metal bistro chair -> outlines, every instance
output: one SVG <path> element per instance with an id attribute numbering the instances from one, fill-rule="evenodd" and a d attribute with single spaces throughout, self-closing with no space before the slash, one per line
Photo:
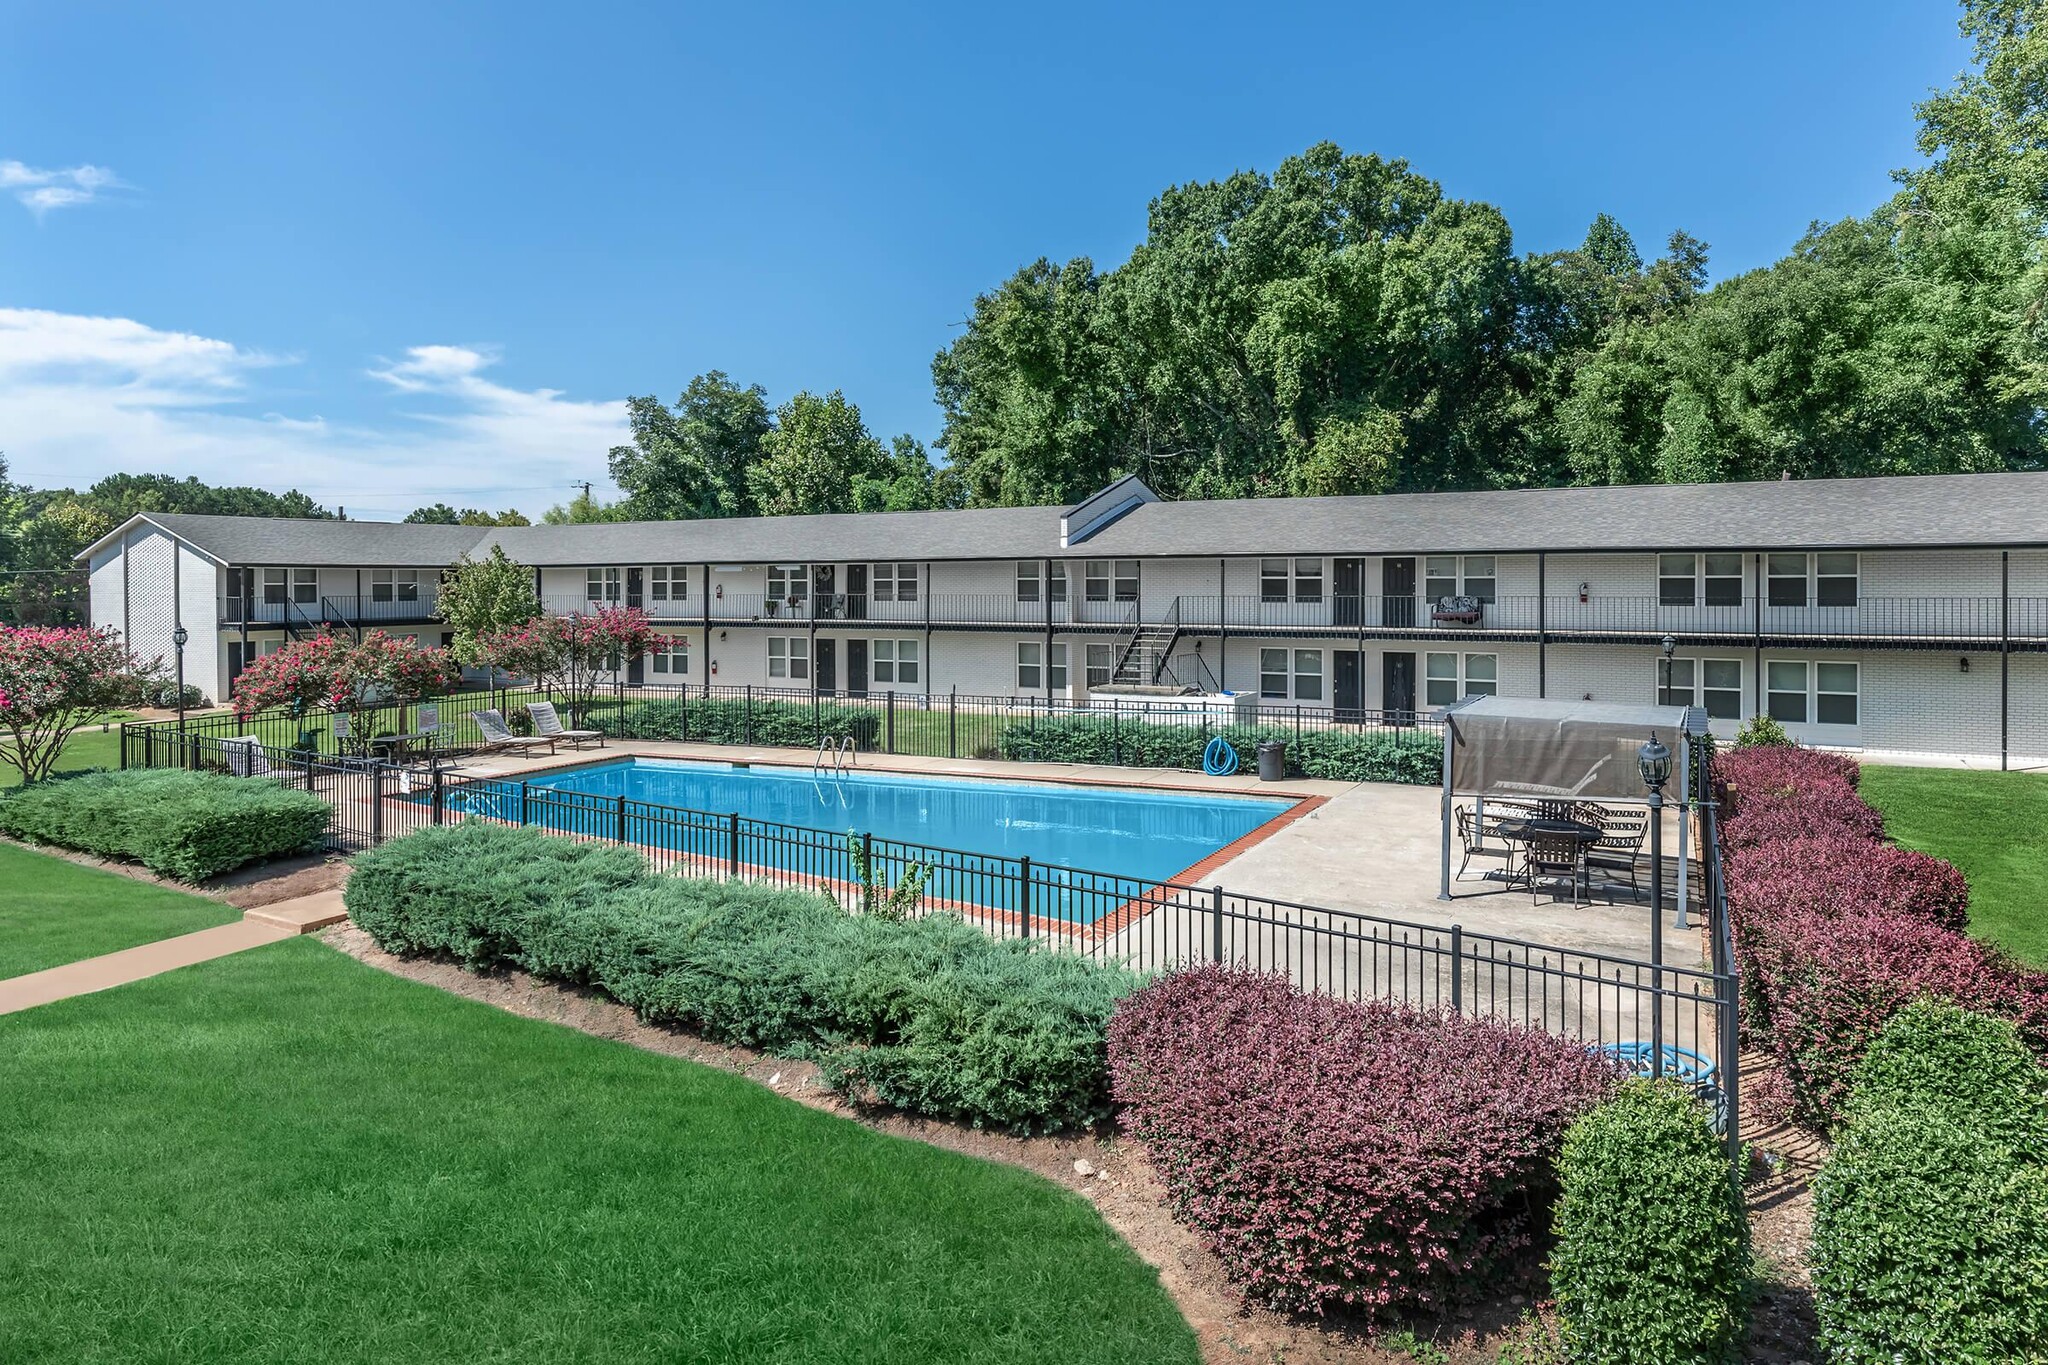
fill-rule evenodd
<path id="1" fill-rule="evenodd" d="M 1502 859 L 1510 880 L 1514 880 L 1516 849 L 1497 831 L 1498 819 L 1490 809 L 1483 823 L 1473 807 L 1460 805 L 1455 811 L 1456 830 L 1463 850 L 1463 857 L 1455 879 L 1462 879 L 1474 857 Z M 1495 842 L 1489 844 L 1484 840 L 1490 836 Z"/>
<path id="2" fill-rule="evenodd" d="M 1531 834 L 1527 842 L 1523 865 L 1532 894 L 1532 905 L 1537 902 L 1543 879 L 1569 878 L 1574 908 L 1581 904 L 1579 895 L 1584 871 L 1584 842 L 1569 836 L 1537 832 Z"/>
<path id="3" fill-rule="evenodd" d="M 1602 808 L 1600 821 L 1601 837 L 1587 852 L 1586 861 L 1589 876 L 1595 869 L 1617 885 L 1624 877 L 1632 893 L 1641 893 L 1638 869 L 1642 855 L 1642 846 L 1648 830 L 1649 814 L 1647 810 L 1614 810 Z"/>

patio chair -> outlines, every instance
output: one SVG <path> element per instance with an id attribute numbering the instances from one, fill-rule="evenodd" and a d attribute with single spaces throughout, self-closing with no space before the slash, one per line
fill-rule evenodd
<path id="1" fill-rule="evenodd" d="M 528 703 L 527 708 L 533 719 L 536 735 L 567 743 L 578 749 L 593 742 L 602 748 L 605 736 L 602 731 L 594 729 L 564 729 L 553 702 L 542 701 Z"/>
<path id="2" fill-rule="evenodd" d="M 1483 823 L 1474 808 L 1460 805 L 1455 811 L 1456 830 L 1463 849 L 1463 858 L 1455 878 L 1461 880 L 1474 857 L 1493 857 L 1502 859 L 1506 865 L 1503 870 L 1512 874 L 1515 851 L 1512 845 L 1502 840 L 1497 828 L 1499 818 L 1490 807 Z M 1496 842 L 1489 844 L 1485 841 L 1489 836 Z"/>
<path id="3" fill-rule="evenodd" d="M 265 748 L 259 736 L 224 737 L 220 742 L 220 750 L 230 774 L 235 777 L 261 777 L 271 775 L 272 771 Z"/>
<path id="4" fill-rule="evenodd" d="M 505 751 L 529 754 L 537 746 L 545 745 L 550 755 L 555 752 L 556 740 L 545 735 L 521 736 L 512 733 L 501 713 L 493 708 L 474 711 L 472 716 L 483 739 L 475 751 L 481 753 Z"/>
<path id="5" fill-rule="evenodd" d="M 1589 878 L 1592 871 L 1598 870 L 1609 880 L 1617 883 L 1625 877 L 1632 894 L 1641 890 L 1638 874 L 1642 846 L 1647 833 L 1649 817 L 1647 810 L 1603 810 L 1600 825 L 1602 832 L 1600 839 L 1587 851 L 1586 862 Z"/>
<path id="6" fill-rule="evenodd" d="M 1542 880 L 1563 877 L 1569 880 L 1573 905 L 1577 907 L 1580 903 L 1579 895 L 1584 869 L 1583 857 L 1585 846 L 1580 840 L 1555 835 L 1535 834 L 1527 842 L 1523 864 L 1532 894 L 1532 904 L 1536 904 Z"/>

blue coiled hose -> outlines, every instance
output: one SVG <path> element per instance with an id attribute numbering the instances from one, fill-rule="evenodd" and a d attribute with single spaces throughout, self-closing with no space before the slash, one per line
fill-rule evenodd
<path id="1" fill-rule="evenodd" d="M 1212 776 L 1230 776 L 1238 770 L 1238 756 L 1233 746 L 1221 736 L 1215 736 L 1206 746 L 1203 758 L 1203 771 Z"/>

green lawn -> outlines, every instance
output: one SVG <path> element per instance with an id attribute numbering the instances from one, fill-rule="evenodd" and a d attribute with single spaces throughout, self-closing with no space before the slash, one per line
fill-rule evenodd
<path id="1" fill-rule="evenodd" d="M 68 740 L 54 770 L 59 774 L 101 768 L 118 768 L 120 761 L 120 733 L 118 724 L 104 733 L 96 725 L 75 732 Z M 0 788 L 18 785 L 20 780 L 19 770 L 0 763 Z"/>
<path id="2" fill-rule="evenodd" d="M 295 939 L 109 991 L 0 1018 L 0 1303 L 0 1360 L 252 1362 L 478 1361 L 1195 1362 L 1196 1344 L 1151 1272 L 1079 1198 L 1029 1175 L 892 1138 L 805 1108 L 728 1074 L 514 1016 L 367 968 L 312 939 Z"/>
<path id="3" fill-rule="evenodd" d="M 12 977 L 240 919 L 241 912 L 220 902 L 155 886 L 0 843 L 0 934 L 0 978 Z"/>
<path id="4" fill-rule="evenodd" d="M 1869 765 L 1863 768 L 1859 787 L 1865 798 L 1883 812 L 1888 833 L 1897 843 L 1948 859 L 1965 873 L 1971 888 L 1970 930 L 1974 935 L 1997 944 L 2035 966 L 2048 967 L 2048 777 L 2037 774 Z"/>

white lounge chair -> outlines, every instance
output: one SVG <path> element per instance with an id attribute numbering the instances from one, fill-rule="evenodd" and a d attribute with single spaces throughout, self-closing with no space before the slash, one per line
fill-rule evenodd
<path id="1" fill-rule="evenodd" d="M 471 713 L 482 737 L 478 752 L 493 752 L 503 750 L 525 753 L 540 745 L 546 745 L 550 755 L 555 752 L 555 739 L 543 735 L 520 736 L 513 733 L 501 713 L 494 709 L 484 709 Z"/>
<path id="2" fill-rule="evenodd" d="M 272 770 L 265 748 L 259 736 L 226 737 L 220 741 L 220 750 L 231 775 L 237 777 L 260 777 L 272 775 Z"/>
<path id="3" fill-rule="evenodd" d="M 528 702 L 527 708 L 533 719 L 536 734 L 580 748 L 594 741 L 598 747 L 603 747 L 604 732 L 593 729 L 567 729 L 563 727 L 553 702 Z"/>

